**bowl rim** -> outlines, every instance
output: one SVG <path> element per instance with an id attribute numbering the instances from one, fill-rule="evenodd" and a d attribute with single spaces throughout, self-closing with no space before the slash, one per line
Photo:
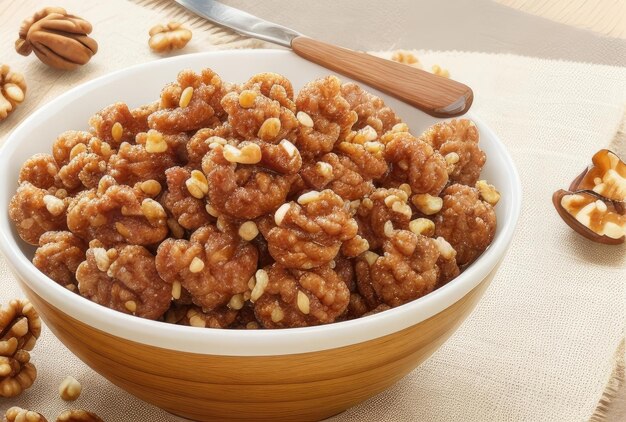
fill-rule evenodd
<path id="1" fill-rule="evenodd" d="M 400 331 L 435 315 L 458 301 L 478 285 L 502 260 L 511 242 L 520 215 L 522 191 L 519 175 L 514 163 L 506 148 L 494 132 L 470 111 L 465 116 L 475 122 L 482 137 L 488 136 L 491 140 L 510 176 L 504 181 L 497 181 L 501 191 L 506 191 L 509 199 L 505 204 L 505 218 L 498 222 L 500 230 L 490 247 L 455 280 L 423 297 L 391 310 L 366 317 L 319 326 L 276 330 L 231 330 L 189 327 L 142 319 L 110 309 L 92 302 L 62 287 L 40 272 L 21 251 L 18 245 L 21 240 L 12 235 L 8 213 L 8 203 L 0 202 L 0 210 L 4 215 L 0 217 L 0 249 L 13 273 L 22 279 L 26 285 L 45 301 L 62 312 L 99 330 L 124 339 L 160 348 L 192 353 L 234 356 L 271 356 L 313 352 L 337 348 L 364 342 Z M 275 55 L 277 59 L 295 55 L 292 51 L 265 49 L 213 51 L 182 55 L 135 65 L 99 77 L 77 86 L 39 108 L 11 132 L 0 149 L 0 172 L 6 171 L 8 161 L 16 151 L 23 133 L 27 132 L 28 127 L 60 106 L 82 97 L 84 92 L 99 88 L 114 80 L 159 67 L 165 63 L 176 62 L 184 63 L 185 59 L 201 56 Z M 5 197 L 4 191 L 16 188 L 5 181 L 0 181 L 0 197 Z"/>

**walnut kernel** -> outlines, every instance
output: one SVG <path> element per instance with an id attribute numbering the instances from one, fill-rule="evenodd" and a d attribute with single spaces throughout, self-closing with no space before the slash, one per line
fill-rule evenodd
<path id="1" fill-rule="evenodd" d="M 149 45 L 151 49 L 157 52 L 165 52 L 174 49 L 181 49 L 192 39 L 192 32 L 184 27 L 180 23 L 171 21 L 166 25 L 157 25 L 150 29 L 149 33 L 150 37 L 149 41 Z"/>
<path id="2" fill-rule="evenodd" d="M 11 71 L 8 65 L 2 64 L 0 67 L 0 121 L 7 117 L 10 112 L 14 110 L 16 106 L 24 100 L 26 91 L 26 83 L 22 74 Z"/>

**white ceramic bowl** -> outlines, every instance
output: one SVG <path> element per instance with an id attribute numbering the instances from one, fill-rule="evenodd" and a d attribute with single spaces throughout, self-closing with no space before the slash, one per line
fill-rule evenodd
<path id="1" fill-rule="evenodd" d="M 419 299 L 390 311 L 359 319 L 322 326 L 284 330 L 241 331 L 235 330 L 200 329 L 145 320 L 111 310 L 91 302 L 52 282 L 32 265 L 31 259 L 34 249 L 20 240 L 8 217 L 8 202 L 16 190 L 18 173 L 22 163 L 34 153 L 50 152 L 52 143 L 58 134 L 68 129 L 86 129 L 89 117 L 103 107 L 117 101 L 125 101 L 131 108 L 157 99 L 162 86 L 173 80 L 181 69 L 211 67 L 227 81 L 243 82 L 255 73 L 271 71 L 287 75 L 296 90 L 308 81 L 330 74 L 328 70 L 304 60 L 289 51 L 269 50 L 240 50 L 185 55 L 139 65 L 103 76 L 73 89 L 39 109 L 14 130 L 0 151 L 0 247 L 13 271 L 50 326 L 62 340 L 67 342 L 61 331 L 62 321 L 78 321 L 87 327 L 133 344 L 196 355 L 260 358 L 315 353 L 366 344 L 416 326 L 456 304 L 492 275 L 510 244 L 520 211 L 521 201 L 520 181 L 514 164 L 504 146 L 491 129 L 470 113 L 466 116 L 476 122 L 480 133 L 480 144 L 488 158 L 482 176 L 497 186 L 503 197 L 496 208 L 498 225 L 494 241 L 485 253 L 454 281 Z M 438 120 L 375 90 L 370 90 L 383 98 L 408 124 L 413 133 L 418 133 Z M 81 358 L 118 384 L 145 399 L 151 399 L 130 388 L 87 356 L 90 352 L 77 353 Z M 152 401 L 179 414 L 203 419 L 203 414 L 186 414 L 164 402 Z M 48 311 L 64 316 L 60 319 L 51 316 Z M 466 315 L 468 311 L 459 314 L 459 321 Z M 322 412 L 314 417 L 327 415 Z"/>

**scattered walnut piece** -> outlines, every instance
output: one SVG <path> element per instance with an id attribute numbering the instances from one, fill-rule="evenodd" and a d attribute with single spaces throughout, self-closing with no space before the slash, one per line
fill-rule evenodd
<path id="1" fill-rule="evenodd" d="M 12 407 L 7 410 L 5 414 L 6 422 L 47 422 L 46 418 L 40 414 L 34 411 L 26 410 L 19 407 Z"/>
<path id="2" fill-rule="evenodd" d="M 65 401 L 75 401 L 81 395 L 82 388 L 81 384 L 75 378 L 71 376 L 67 376 L 61 383 L 59 386 L 59 394 L 61 398 Z"/>
<path id="3" fill-rule="evenodd" d="M 594 191 L 583 191 L 571 192 L 560 190 L 553 195 L 553 203 L 563 220 L 578 233 L 595 242 L 609 244 L 622 244 L 626 239 L 626 204 L 608 200 Z"/>
<path id="4" fill-rule="evenodd" d="M 26 300 L 15 300 L 10 301 L 6 307 L 0 307 L 0 397 L 14 397 L 31 387 L 37 375 L 36 368 L 30 362 L 30 355 L 28 351 L 32 350 L 41 332 L 41 322 L 37 313 L 32 305 Z"/>
<path id="5" fill-rule="evenodd" d="M 71 409 L 73 410 L 67 410 L 58 415 L 56 422 L 103 422 L 103 420 L 94 413 L 82 410 Z"/>
<path id="6" fill-rule="evenodd" d="M 192 39 L 192 32 L 177 22 L 172 21 L 165 25 L 159 24 L 151 28 L 149 32 L 150 38 L 148 43 L 151 49 L 159 53 L 169 51 L 175 49 L 181 49 Z"/>
<path id="7" fill-rule="evenodd" d="M 19 37 L 15 44 L 16 52 L 27 57 L 33 50 L 36 56 L 45 64 L 60 69 L 71 70 L 87 63 L 98 50 L 97 42 L 87 35 L 93 30 L 91 24 L 84 19 L 67 13 L 65 9 L 58 7 L 47 7 L 37 12 L 30 18 L 24 20 L 20 28 Z"/>
<path id="8" fill-rule="evenodd" d="M 402 50 L 395 50 L 391 57 L 391 60 L 404 64 L 410 65 L 419 69 L 423 68 L 418 58 L 412 53 L 408 51 Z"/>
<path id="9" fill-rule="evenodd" d="M 0 121 L 6 118 L 10 112 L 14 110 L 16 106 L 24 100 L 26 92 L 26 83 L 22 74 L 11 71 L 9 66 L 3 63 L 0 67 Z"/>

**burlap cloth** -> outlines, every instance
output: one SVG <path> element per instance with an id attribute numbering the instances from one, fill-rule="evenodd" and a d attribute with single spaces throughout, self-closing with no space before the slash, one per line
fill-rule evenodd
<path id="1" fill-rule="evenodd" d="M 549 200 L 553 191 L 567 186 L 570 180 L 584 168 L 595 151 L 612 143 L 612 148 L 626 157 L 626 140 L 619 130 L 626 102 L 626 69 L 587 64 L 542 60 L 517 56 L 454 52 L 417 52 L 426 66 L 437 63 L 451 70 L 452 75 L 473 87 L 476 94 L 473 110 L 499 134 L 513 156 L 522 178 L 524 197 L 522 216 L 510 251 L 479 306 L 449 341 L 419 368 L 385 392 L 331 420 L 336 421 L 482 421 L 486 420 L 583 421 L 592 418 L 615 366 L 615 353 L 624 334 L 626 307 L 625 278 L 625 248 L 596 245 L 573 233 L 558 217 Z M 194 38 L 185 53 L 215 48 L 256 47 L 262 44 L 207 25 L 173 6 L 159 1 L 144 1 L 140 4 L 114 0 L 98 4 L 75 0 L 62 3 L 74 13 L 100 23 L 93 32 L 101 49 L 88 66 L 70 73 L 49 70 L 33 58 L 23 58 L 12 51 L 12 42 L 22 17 L 5 12 L 8 2 L 0 3 L 0 46 L 3 60 L 26 75 L 29 88 L 27 101 L 8 119 L 0 124 L 0 142 L 30 112 L 68 88 L 110 71 L 158 58 L 148 51 L 146 32 L 153 23 L 174 17 L 194 27 Z M 180 420 L 125 393 L 82 364 L 45 328 L 32 356 L 40 372 L 36 384 L 18 399 L 0 399 L 0 410 L 16 405 L 41 411 L 51 419 L 69 406 L 58 397 L 57 387 L 64 377 L 70 374 L 82 382 L 83 394 L 72 406 L 92 410 L 108 421 L 169 421 Z M 0 302 L 22 295 L 4 262 L 0 259 Z M 36 1 L 29 1 L 32 11 L 39 7 Z"/>

